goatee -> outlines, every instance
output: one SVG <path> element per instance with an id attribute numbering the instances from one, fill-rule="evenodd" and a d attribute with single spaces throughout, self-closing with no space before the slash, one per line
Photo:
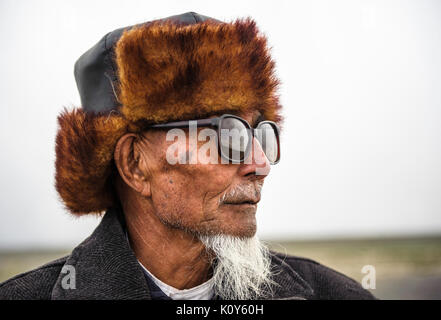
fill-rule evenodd
<path id="1" fill-rule="evenodd" d="M 206 248 L 210 256 L 212 256 L 213 274 L 213 283 L 215 294 L 226 300 L 244 300 L 268 298 L 272 296 L 272 287 L 274 283 L 271 278 L 271 259 L 268 248 L 256 237 L 244 238 L 221 234 L 219 235 L 199 235 L 199 238 Z"/>

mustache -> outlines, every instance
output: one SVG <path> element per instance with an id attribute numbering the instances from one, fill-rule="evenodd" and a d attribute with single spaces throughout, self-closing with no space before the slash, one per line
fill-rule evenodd
<path id="1" fill-rule="evenodd" d="M 222 195 L 222 196 L 219 200 L 219 204 L 231 204 L 250 203 L 254 203 L 254 204 L 259 202 L 261 197 L 261 190 L 263 186 L 263 181 L 256 181 L 245 184 L 242 184 L 235 187 Z"/>

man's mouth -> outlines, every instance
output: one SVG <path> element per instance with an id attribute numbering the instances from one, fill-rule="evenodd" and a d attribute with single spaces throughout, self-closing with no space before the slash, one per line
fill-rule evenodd
<path id="1" fill-rule="evenodd" d="M 234 205 L 247 205 L 245 204 L 252 205 L 258 205 L 256 204 L 260 201 L 260 197 L 256 199 L 248 199 L 240 200 L 230 201 L 226 201 L 222 202 L 225 204 Z"/>
<path id="2" fill-rule="evenodd" d="M 241 205 L 256 206 L 259 201 L 261 197 L 261 193 L 262 183 L 249 183 L 251 184 L 246 184 L 238 186 L 223 195 L 219 200 L 219 204 L 234 205 Z"/>

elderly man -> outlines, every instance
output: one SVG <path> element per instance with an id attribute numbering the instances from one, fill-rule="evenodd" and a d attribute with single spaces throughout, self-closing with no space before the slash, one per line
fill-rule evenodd
<path id="1" fill-rule="evenodd" d="M 65 257 L 11 279 L 0 285 L 0 299 L 318 299 L 373 299 L 372 295 L 355 281 L 312 260 L 270 252 L 256 237 L 256 211 L 264 179 L 269 173 L 271 164 L 276 164 L 280 159 L 279 128 L 282 119 L 276 90 L 278 85 L 265 37 L 257 30 L 255 22 L 248 18 L 228 23 L 191 12 L 116 30 L 107 34 L 93 47 L 81 56 L 75 65 L 75 74 L 83 108 L 63 112 L 59 117 L 59 130 L 56 142 L 56 188 L 69 211 L 77 215 L 107 212 L 94 233 Z"/>

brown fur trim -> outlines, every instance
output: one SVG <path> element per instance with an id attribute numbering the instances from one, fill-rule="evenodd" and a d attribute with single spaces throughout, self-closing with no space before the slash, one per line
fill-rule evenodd
<path id="1" fill-rule="evenodd" d="M 274 64 L 269 55 L 266 38 L 259 33 L 254 21 L 249 18 L 237 20 L 233 23 L 220 23 L 210 20 L 197 24 L 184 26 L 162 21 L 156 21 L 125 31 L 117 43 L 115 51 L 119 77 L 118 96 L 123 106 L 121 111 L 124 116 L 132 121 L 143 119 L 156 123 L 206 117 L 219 111 L 226 112 L 239 112 L 257 109 L 261 111 L 267 120 L 281 122 L 280 107 L 276 93 L 278 82 L 274 74 Z"/>
<path id="2" fill-rule="evenodd" d="M 78 109 L 62 112 L 58 118 L 59 128 L 56 140 L 56 188 L 66 207 L 74 214 L 100 213 L 115 204 L 116 199 L 111 181 L 114 148 L 119 138 L 127 132 L 139 129 L 134 123 L 140 120 L 144 123 L 160 123 L 175 120 L 202 118 L 221 112 L 239 113 L 259 109 L 266 119 L 281 123 L 280 106 L 276 91 L 279 83 L 274 74 L 274 64 L 269 55 L 266 38 L 258 32 L 255 22 L 248 18 L 230 23 L 220 23 L 209 21 L 192 25 L 178 25 L 167 22 L 153 22 L 125 31 L 115 48 L 119 80 L 116 87 L 119 100 L 122 104 L 121 110 L 107 114 L 97 115 Z"/>
<path id="3" fill-rule="evenodd" d="M 118 139 L 127 131 L 127 121 L 118 116 L 112 115 L 98 115 L 88 114 L 79 108 L 72 111 L 65 110 L 58 116 L 59 128 L 56 140 L 56 166 L 55 186 L 65 205 L 73 213 L 79 215 L 87 213 L 99 213 L 115 203 L 110 178 L 114 148 Z"/>

